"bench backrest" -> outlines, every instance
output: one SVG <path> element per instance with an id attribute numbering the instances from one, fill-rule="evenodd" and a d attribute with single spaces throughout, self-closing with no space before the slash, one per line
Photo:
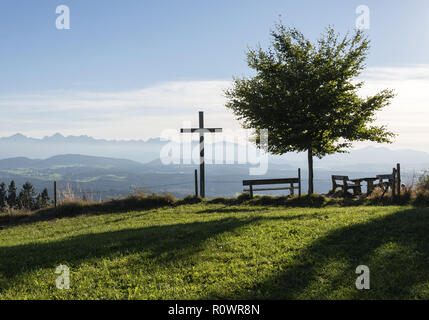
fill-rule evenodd
<path id="1" fill-rule="evenodd" d="M 258 185 L 280 184 L 300 183 L 300 179 L 298 178 L 287 178 L 283 179 L 271 179 L 251 180 L 243 180 L 243 186 Z"/>
<path id="2" fill-rule="evenodd" d="M 345 176 L 333 175 L 332 178 L 333 183 L 337 185 L 343 185 L 338 183 L 335 181 L 339 181 L 338 180 L 342 182 L 343 182 L 344 185 L 347 185 L 347 181 L 349 181 L 349 177 L 347 176 Z"/>
<path id="3" fill-rule="evenodd" d="M 381 174 L 383 175 L 379 175 L 375 176 L 380 180 L 382 181 L 384 180 L 388 180 L 390 182 L 392 179 L 393 181 L 393 174 Z"/>

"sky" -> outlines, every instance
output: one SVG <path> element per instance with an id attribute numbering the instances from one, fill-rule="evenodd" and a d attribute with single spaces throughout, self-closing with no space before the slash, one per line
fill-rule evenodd
<path id="1" fill-rule="evenodd" d="M 429 145 L 426 140 L 429 135 L 429 0 L 370 0 L 364 1 L 320 0 L 215 0 L 146 1 L 140 0 L 111 1 L 107 0 L 64 0 L 60 1 L 2 0 L 0 6 L 0 136 L 8 136 L 18 132 L 33 137 L 41 137 L 59 132 L 65 135 L 85 135 L 107 139 L 145 139 L 161 136 L 166 129 L 177 129 L 186 124 L 197 126 L 197 111 L 205 111 L 207 126 L 220 127 L 238 130 L 241 126 L 224 106 L 223 90 L 230 87 L 232 78 L 252 75 L 246 61 L 246 49 L 260 44 L 265 48 L 270 42 L 270 29 L 281 19 L 286 25 L 297 28 L 314 41 L 328 24 L 343 34 L 356 28 L 356 7 L 366 5 L 370 11 L 370 24 L 367 32 L 371 42 L 371 50 L 367 62 L 367 69 L 359 79 L 366 82 L 361 94 L 368 95 L 386 88 L 394 89 L 397 95 L 392 104 L 378 115 L 378 123 L 385 124 L 398 135 L 391 148 L 405 148 L 429 151 Z M 67 4 L 70 10 L 70 30 L 58 30 L 56 7 Z M 368 145 L 360 142 L 357 147 Z"/>

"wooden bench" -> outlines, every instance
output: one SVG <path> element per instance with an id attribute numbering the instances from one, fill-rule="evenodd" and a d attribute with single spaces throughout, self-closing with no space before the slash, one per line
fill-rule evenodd
<path id="1" fill-rule="evenodd" d="M 392 174 L 384 174 L 375 176 L 379 179 L 379 181 L 378 186 L 383 189 L 383 193 L 381 197 L 382 198 L 388 190 L 390 186 L 391 190 L 392 188 L 392 199 L 394 199 L 395 189 L 396 179 L 395 181 L 396 171 L 394 168 Z"/>
<path id="2" fill-rule="evenodd" d="M 332 175 L 332 181 L 333 187 L 332 191 L 334 194 L 337 188 L 341 188 L 344 194 L 345 195 L 349 189 L 352 189 L 354 195 L 361 194 L 361 185 L 359 181 L 359 179 L 353 180 L 349 179 L 349 176 Z M 336 182 L 341 180 L 341 183 Z"/>
<path id="3" fill-rule="evenodd" d="M 249 192 L 252 199 L 254 191 L 289 190 L 291 196 L 295 195 L 295 190 L 298 190 L 298 195 L 301 196 L 301 171 L 302 170 L 298 169 L 298 178 L 269 179 L 255 180 L 243 180 L 243 186 L 248 186 L 248 189 L 243 189 L 243 192 Z M 262 188 L 254 188 L 254 186 L 261 185 L 274 185 L 276 184 L 288 184 L 288 187 Z"/>

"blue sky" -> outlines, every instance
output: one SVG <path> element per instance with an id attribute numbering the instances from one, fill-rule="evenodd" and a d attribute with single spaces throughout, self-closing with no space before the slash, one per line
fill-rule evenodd
<path id="1" fill-rule="evenodd" d="M 367 75 L 369 84 L 368 92 L 381 83 L 401 89 L 404 93 L 393 111 L 383 118 L 409 138 L 397 144 L 397 148 L 407 146 L 413 141 L 411 131 L 421 134 L 427 133 L 423 120 L 428 116 L 422 103 L 428 96 L 423 93 L 416 98 L 415 88 L 425 87 L 429 82 L 426 71 L 429 64 L 429 0 L 398 1 L 392 0 L 343 1 L 339 0 L 316 1 L 258 0 L 207 0 L 153 1 L 131 0 L 118 1 L 98 0 L 41 1 L 1 0 L 0 8 L 0 136 L 19 132 L 33 136 L 41 136 L 58 132 L 66 134 L 85 134 L 106 138 L 143 139 L 160 135 L 160 128 L 179 127 L 184 120 L 195 121 L 197 109 L 206 108 L 211 113 L 214 125 L 221 123 L 233 127 L 239 126 L 222 106 L 221 91 L 233 77 L 251 74 L 245 60 L 246 47 L 258 44 L 267 45 L 269 41 L 269 32 L 281 14 L 284 23 L 298 28 L 312 39 L 316 38 L 326 25 L 332 25 L 340 32 L 351 31 L 355 26 L 357 5 L 366 5 L 370 8 L 371 28 L 367 31 L 372 41 L 372 49 L 367 64 L 371 72 Z M 70 6 L 71 30 L 56 30 L 56 7 L 62 4 Z M 406 128 L 408 122 L 400 124 L 400 110 L 411 105 L 416 114 L 417 128 Z M 424 140 L 409 147 L 426 149 Z"/>

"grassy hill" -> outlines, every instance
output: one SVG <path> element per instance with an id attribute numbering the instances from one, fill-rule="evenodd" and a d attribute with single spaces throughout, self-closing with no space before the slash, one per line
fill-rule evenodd
<path id="1" fill-rule="evenodd" d="M 429 299 L 429 208 L 391 206 L 385 207 L 363 207 L 289 208 L 277 206 L 233 205 L 199 203 L 132 212 L 116 212 L 80 215 L 72 217 L 48 218 L 44 221 L 22 221 L 16 225 L 4 225 L 0 231 L 0 299 L 254 299 Z M 354 271 L 358 265 L 366 265 L 370 268 L 371 289 L 360 291 L 355 286 L 357 275 Z M 57 290 L 55 269 L 60 263 L 70 267 L 70 290 Z"/>

